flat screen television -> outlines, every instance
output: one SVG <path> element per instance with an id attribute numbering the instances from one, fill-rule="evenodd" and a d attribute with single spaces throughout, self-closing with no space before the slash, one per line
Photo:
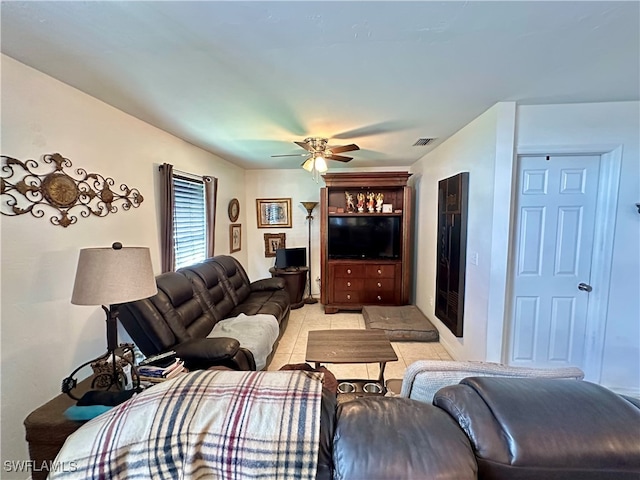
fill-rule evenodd
<path id="1" fill-rule="evenodd" d="M 276 249 L 276 255 L 275 268 L 281 269 L 302 267 L 306 266 L 306 248 L 301 247 L 299 248 L 294 248 Z"/>
<path id="2" fill-rule="evenodd" d="M 335 216 L 329 217 L 328 234 L 328 255 L 330 259 L 395 259 L 400 258 L 401 238 L 401 218 L 397 216 Z"/>

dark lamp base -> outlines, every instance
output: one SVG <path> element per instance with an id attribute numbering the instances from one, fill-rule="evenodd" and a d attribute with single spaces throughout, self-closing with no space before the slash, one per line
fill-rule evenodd
<path id="1" fill-rule="evenodd" d="M 304 303 L 307 304 L 313 304 L 318 303 L 318 300 L 312 297 L 307 297 L 304 299 Z"/>

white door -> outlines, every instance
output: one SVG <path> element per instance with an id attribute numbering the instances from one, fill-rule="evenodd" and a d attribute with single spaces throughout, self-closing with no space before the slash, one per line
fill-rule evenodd
<path id="1" fill-rule="evenodd" d="M 589 300 L 591 266 L 600 163 L 600 155 L 520 156 L 518 164 L 517 199 L 512 278 L 511 310 L 508 351 L 508 364 L 518 366 L 552 367 L 571 366 L 584 367 L 585 337 L 588 304 Z"/>

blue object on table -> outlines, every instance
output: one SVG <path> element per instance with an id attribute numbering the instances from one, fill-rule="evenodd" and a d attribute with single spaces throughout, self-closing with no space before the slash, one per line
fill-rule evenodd
<path id="1" fill-rule="evenodd" d="M 79 421 L 85 421 L 90 420 L 109 410 L 113 408 L 112 406 L 96 405 L 89 406 L 71 406 L 64 412 L 64 416 L 70 420 Z"/>

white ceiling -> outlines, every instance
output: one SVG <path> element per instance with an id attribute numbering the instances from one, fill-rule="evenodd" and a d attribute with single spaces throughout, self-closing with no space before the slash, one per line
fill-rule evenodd
<path id="1" fill-rule="evenodd" d="M 327 136 L 334 145 L 357 143 L 362 150 L 346 154 L 355 158 L 348 166 L 408 166 L 498 101 L 516 101 L 522 104 L 640 100 L 640 3 L 603 1 L 571 2 L 430 2 L 267 2 L 58 2 L 9 2 L 1 2 L 1 42 L 2 52 L 130 114 L 246 168 L 296 168 L 303 157 L 270 158 L 274 154 L 303 153 L 293 142 L 309 136 Z M 412 147 L 420 136 L 439 139 L 428 147 Z M 330 162 L 330 169 L 344 164 Z"/>

